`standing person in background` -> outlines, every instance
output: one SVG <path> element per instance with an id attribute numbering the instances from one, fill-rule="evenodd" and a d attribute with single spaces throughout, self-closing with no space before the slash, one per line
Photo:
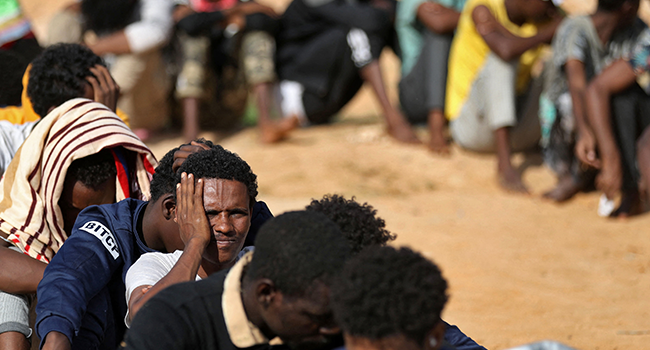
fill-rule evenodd
<path id="1" fill-rule="evenodd" d="M 583 167 L 595 158 L 596 144 L 593 130 L 586 117 L 585 92 L 590 81 L 614 60 L 629 56 L 639 36 L 648 27 L 637 16 L 640 0 L 599 0 L 597 10 L 592 16 L 581 16 L 566 18 L 560 25 L 552 44 L 553 55 L 546 68 L 544 89 L 541 99 L 540 117 L 542 126 L 542 140 L 545 162 L 558 176 L 557 186 L 543 195 L 557 202 L 568 200 L 579 191 L 593 184 L 595 170 Z"/>
<path id="2" fill-rule="evenodd" d="M 444 113 L 449 52 L 460 15 L 466 0 L 402 0 L 397 4 L 396 28 L 402 53 L 401 79 L 399 85 L 400 102 L 407 118 L 412 123 L 427 123 L 429 128 L 429 140 L 427 144 L 430 150 L 436 153 L 445 155 L 449 155 L 449 148 L 445 133 L 447 122 Z"/>
<path id="3" fill-rule="evenodd" d="M 278 38 L 277 69 L 280 81 L 281 108 L 283 117 L 290 119 L 279 122 L 284 126 L 261 131 L 269 135 L 268 142 L 280 141 L 287 136 L 290 130 L 300 125 L 327 123 L 345 104 L 351 100 L 365 82 L 369 83 L 380 103 L 385 120 L 388 134 L 400 142 L 409 143 L 420 143 L 405 117 L 392 105 L 387 96 L 378 60 L 383 48 L 393 40 L 393 22 L 396 4 L 389 0 L 365 1 L 354 2 L 343 0 L 293 0 L 281 18 L 282 27 Z"/>
<path id="4" fill-rule="evenodd" d="M 132 129 L 144 141 L 168 124 L 168 106 L 169 80 L 162 61 L 160 49 L 168 42 L 173 29 L 172 11 L 173 5 L 172 0 L 83 0 L 72 5 L 52 19 L 48 28 L 48 43 L 66 42 L 83 43 L 99 56 L 105 57 L 112 75 L 120 88 L 121 94 L 118 107 L 130 116 Z"/>
<path id="5" fill-rule="evenodd" d="M 208 108 L 211 118 L 224 118 L 223 113 L 243 113 L 248 94 L 245 89 L 241 89 L 241 70 L 247 86 L 251 87 L 255 95 L 261 124 L 268 120 L 272 84 L 275 80 L 275 37 L 278 25 L 276 13 L 270 8 L 253 1 L 241 2 L 234 0 L 176 0 L 174 19 L 178 25 L 178 33 L 182 54 L 182 68 L 176 81 L 176 97 L 181 100 L 183 111 L 183 133 L 186 140 L 194 139 L 198 134 L 202 99 L 208 105 L 220 104 L 214 108 Z M 206 96 L 206 92 L 213 90 L 205 88 L 211 68 L 217 77 L 217 95 Z M 242 115 L 231 116 L 237 118 Z"/>
<path id="6" fill-rule="evenodd" d="M 508 191 L 528 193 L 519 173 L 512 165 L 510 158 L 513 151 L 524 150 L 536 146 L 539 140 L 539 124 L 537 113 L 541 83 L 531 84 L 531 69 L 538 56 L 540 46 L 551 41 L 560 20 L 554 2 L 543 0 L 469 0 L 464 7 L 452 45 L 449 60 L 449 73 L 447 81 L 446 112 L 453 140 L 462 147 L 476 152 L 496 152 L 498 159 L 497 173 L 500 185 Z M 550 20 L 545 26 L 537 27 Z M 523 103 L 516 103 L 518 99 Z"/>

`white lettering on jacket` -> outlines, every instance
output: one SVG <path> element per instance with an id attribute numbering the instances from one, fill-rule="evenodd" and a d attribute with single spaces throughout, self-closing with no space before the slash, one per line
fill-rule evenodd
<path id="1" fill-rule="evenodd" d="M 93 235 L 101 241 L 104 246 L 116 260 L 119 256 L 119 252 L 115 238 L 111 232 L 102 224 L 96 221 L 89 221 L 84 224 L 80 229 L 89 233 Z"/>

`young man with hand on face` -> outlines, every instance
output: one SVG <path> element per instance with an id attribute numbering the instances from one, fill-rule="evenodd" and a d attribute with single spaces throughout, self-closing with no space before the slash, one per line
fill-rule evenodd
<path id="1" fill-rule="evenodd" d="M 232 267 L 235 263 L 248 249 L 242 250 L 250 226 L 257 194 L 256 176 L 245 161 L 220 147 L 216 147 L 190 155 L 179 171 L 180 181 L 176 189 L 176 208 L 173 219 L 179 224 L 180 236 L 184 244 L 184 250 L 166 254 L 158 252 L 144 254 L 128 271 L 126 277 L 126 300 L 129 308 L 125 319 L 127 326 L 138 311 L 145 303 L 160 291 L 175 283 L 202 279 L 218 271 Z"/>
<path id="2" fill-rule="evenodd" d="M 329 336 L 340 332 L 334 324 L 329 304 L 329 288 L 332 278 L 339 273 L 350 253 L 350 248 L 339 228 L 322 214 L 302 211 L 286 213 L 270 220 L 261 228 L 256 241 L 255 251 L 244 256 L 228 271 L 221 271 L 202 281 L 185 283 L 172 286 L 161 292 L 149 301 L 134 320 L 120 348 L 127 349 L 207 349 L 232 350 L 245 348 L 252 349 L 268 349 L 270 339 L 278 337 L 287 345 L 295 346 L 309 342 L 324 343 Z"/>
<path id="3" fill-rule="evenodd" d="M 110 205 L 93 206 L 80 213 L 71 235 L 48 266 L 38 289 L 38 296 L 36 328 L 44 349 L 116 349 L 125 331 L 124 319 L 127 310 L 124 281 L 127 270 L 143 253 L 156 251 L 171 252 L 182 249 L 184 245 L 179 234 L 179 225 L 174 221 L 176 208 L 175 196 L 176 186 L 182 180 L 173 170 L 174 156 L 178 149 L 174 149 L 165 155 L 156 170 L 151 184 L 152 200 L 148 202 L 130 199 Z M 205 169 L 202 163 L 205 159 L 188 156 L 183 165 Z M 217 200 L 221 192 L 207 191 L 206 205 Z M 228 153 L 242 162 L 239 158 L 207 141 L 199 141 L 206 144 L 210 150 Z M 194 174 L 202 179 L 217 176 L 210 171 L 217 171 L 209 167 L 204 173 Z M 213 260 L 208 263 L 219 263 Z"/>

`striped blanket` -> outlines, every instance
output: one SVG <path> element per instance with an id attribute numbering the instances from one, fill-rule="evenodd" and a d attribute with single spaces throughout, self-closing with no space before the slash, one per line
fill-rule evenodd
<path id="1" fill-rule="evenodd" d="M 79 98 L 68 101 L 54 110 L 39 122 L 25 141 L 6 170 L 0 184 L 0 231 L 8 235 L 8 239 L 27 254 L 43 262 L 49 262 L 67 238 L 67 234 L 64 230 L 62 214 L 58 204 L 63 188 L 67 169 L 73 161 L 96 153 L 105 148 L 120 150 L 120 152 L 113 152 L 116 163 L 117 172 L 116 201 L 131 197 L 143 199 L 149 199 L 149 183 L 157 162 L 151 151 L 113 112 L 103 105 L 86 99 Z M 127 163 L 132 164 L 129 170 Z"/>

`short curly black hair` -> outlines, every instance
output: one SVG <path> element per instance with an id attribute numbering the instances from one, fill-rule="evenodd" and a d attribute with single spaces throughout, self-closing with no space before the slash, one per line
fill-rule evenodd
<path id="1" fill-rule="evenodd" d="M 0 85 L 0 106 L 19 106 L 21 103 L 21 96 L 23 88 L 22 83 L 22 77 L 29 62 L 25 60 L 22 56 L 7 50 L 0 50 L 0 81 L 3 81 Z"/>
<path id="2" fill-rule="evenodd" d="M 446 292 L 447 283 L 436 265 L 419 254 L 407 248 L 396 249 L 392 247 L 369 247 L 347 261 L 342 273 L 337 277 L 331 289 L 331 301 L 336 321 L 343 331 L 353 336 L 376 340 L 395 335 L 403 335 L 420 344 L 441 319 L 441 313 L 448 299 Z"/>
<path id="3" fill-rule="evenodd" d="M 357 253 L 366 247 L 376 245 L 384 245 L 388 242 L 393 240 L 397 237 L 389 231 L 385 229 L 385 221 L 376 216 L 376 211 L 372 206 L 367 203 L 360 204 L 354 197 L 348 200 L 342 196 L 334 194 L 335 195 L 325 195 L 322 199 L 318 200 L 313 199 L 311 203 L 306 207 L 306 211 L 314 211 L 322 213 L 337 224 L 351 245 L 353 253 Z"/>
<path id="4" fill-rule="evenodd" d="M 185 161 L 177 171 L 174 187 L 181 182 L 181 173 L 193 174 L 196 179 L 202 178 L 207 179 L 221 179 L 238 181 L 242 183 L 247 187 L 249 198 L 249 204 L 251 209 L 255 202 L 258 192 L 257 177 L 252 171 L 249 165 L 236 154 L 225 149 L 219 145 L 211 145 L 210 149 L 202 151 L 189 155 Z"/>
<path id="5" fill-rule="evenodd" d="M 86 30 L 91 30 L 100 35 L 110 34 L 123 29 L 133 21 L 135 11 L 139 2 L 138 0 L 82 0 L 81 5 L 81 10 L 84 20 Z"/>
<path id="6" fill-rule="evenodd" d="M 252 261 L 247 269 L 246 276 L 247 280 L 255 280 L 261 278 L 268 278 L 273 282 L 277 289 L 287 296 L 294 297 L 304 297 L 314 282 L 319 281 L 329 286 L 334 276 L 338 274 L 351 253 L 350 248 L 336 224 L 320 213 L 304 211 L 297 211 L 283 214 L 267 221 L 261 228 L 256 239 L 255 250 Z"/>
<path id="7" fill-rule="evenodd" d="M 115 177 L 117 173 L 114 158 L 110 149 L 104 149 L 99 152 L 76 160 L 72 162 L 67 171 L 66 178 L 76 181 L 80 181 L 83 185 L 96 191 L 100 189 L 101 185 L 108 180 Z"/>
<path id="8" fill-rule="evenodd" d="M 163 156 L 155 170 L 150 186 L 151 196 L 151 200 L 152 202 L 157 200 L 165 194 L 174 194 L 175 190 L 177 174 L 173 172 L 174 155 L 180 148 L 189 144 L 190 143 L 184 144 L 169 151 Z M 211 141 L 202 138 L 194 141 L 195 142 L 204 144 L 211 148 L 215 145 Z"/>
<path id="9" fill-rule="evenodd" d="M 97 65 L 105 65 L 102 59 L 86 47 L 76 44 L 61 43 L 51 46 L 44 50 L 32 63 L 27 89 L 28 95 L 32 103 L 35 112 L 42 117 L 46 116 L 50 108 L 58 106 L 71 99 L 84 96 L 85 88 L 87 84 L 86 77 L 93 76 L 89 69 Z"/>

